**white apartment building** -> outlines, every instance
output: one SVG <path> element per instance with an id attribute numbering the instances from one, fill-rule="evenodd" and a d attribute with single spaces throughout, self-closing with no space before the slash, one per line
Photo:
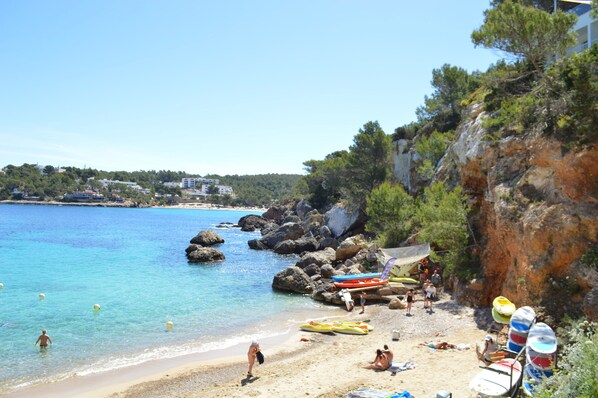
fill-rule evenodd
<path id="1" fill-rule="evenodd" d="M 233 195 L 233 191 L 232 187 L 228 186 L 220 185 L 214 185 L 218 190 L 218 194 L 221 195 Z M 213 186 L 204 184 L 199 191 L 204 195 L 208 195 L 211 187 Z"/>
<path id="2" fill-rule="evenodd" d="M 137 184 L 138 183 L 133 182 L 114 180 L 103 179 L 101 180 L 97 180 L 102 184 L 104 188 L 110 185 L 120 184 L 123 185 L 130 187 L 130 188 L 143 193 L 145 194 L 149 194 L 150 190 L 143 188 Z"/>
<path id="3" fill-rule="evenodd" d="M 567 55 L 574 53 L 578 53 L 598 43 L 598 19 L 592 18 L 591 13 L 592 7 L 588 4 L 580 4 L 580 5 L 570 10 L 570 12 L 574 13 L 579 17 L 573 29 L 577 34 L 577 44 L 567 51 Z"/>
<path id="4" fill-rule="evenodd" d="M 181 183 L 177 182 L 164 182 L 163 185 L 167 187 L 171 187 L 176 188 L 181 187 Z"/>
<path id="5" fill-rule="evenodd" d="M 216 185 L 220 184 L 220 180 L 218 179 L 195 178 L 194 178 L 182 178 L 181 185 L 182 189 L 191 189 L 201 184 L 207 184 Z"/>

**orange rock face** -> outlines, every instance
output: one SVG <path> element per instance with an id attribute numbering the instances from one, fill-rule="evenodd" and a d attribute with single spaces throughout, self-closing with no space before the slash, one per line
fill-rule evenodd
<path id="1" fill-rule="evenodd" d="M 477 155 L 457 163 L 462 187 L 473 199 L 475 231 L 482 271 L 484 290 L 469 292 L 477 305 L 489 305 L 494 297 L 502 294 L 519 305 L 540 305 L 563 314 L 579 312 L 581 299 L 594 285 L 582 275 L 578 261 L 588 248 L 598 242 L 598 147 L 590 146 L 564 152 L 559 142 L 544 137 L 528 138 L 509 138 L 477 150 Z"/>

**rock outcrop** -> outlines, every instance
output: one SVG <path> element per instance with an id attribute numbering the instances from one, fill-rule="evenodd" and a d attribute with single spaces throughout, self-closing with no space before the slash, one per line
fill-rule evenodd
<path id="1" fill-rule="evenodd" d="M 189 262 L 194 263 L 222 261 L 226 258 L 223 253 L 209 246 L 212 246 L 224 243 L 224 239 L 219 236 L 216 232 L 209 230 L 204 230 L 199 232 L 196 236 L 191 239 L 190 244 L 185 251 Z"/>
<path id="2" fill-rule="evenodd" d="M 309 275 L 306 274 L 301 268 L 292 266 L 282 271 L 275 275 L 272 284 L 273 288 L 281 290 L 305 294 L 311 294 L 313 291 L 315 286 Z"/>
<path id="3" fill-rule="evenodd" d="M 581 283 L 576 280 L 579 271 L 577 261 L 589 248 L 598 243 L 598 148 L 594 145 L 565 150 L 562 143 L 543 135 L 527 134 L 507 137 L 494 142 L 487 139 L 488 133 L 482 126 L 485 114 L 472 107 L 470 119 L 462 123 L 457 131 L 456 142 L 450 147 L 435 177 L 461 184 L 472 200 L 471 205 L 475 210 L 472 214 L 471 223 L 474 228 L 477 247 L 475 251 L 481 262 L 481 277 L 475 283 L 457 288 L 462 299 L 476 305 L 489 305 L 494 297 L 503 295 L 520 305 L 542 305 L 559 318 L 565 314 L 576 316 L 581 314 L 583 298 L 592 289 L 598 287 L 595 283 Z"/>
<path id="4" fill-rule="evenodd" d="M 202 263 L 209 262 L 222 261 L 226 258 L 223 253 L 213 248 L 209 247 L 199 247 L 199 248 L 187 254 L 188 260 L 191 263 Z"/>
<path id="5" fill-rule="evenodd" d="M 359 209 L 353 206 L 345 205 L 337 205 L 324 214 L 324 219 L 327 226 L 332 233 L 334 237 L 338 238 L 353 229 L 361 221 L 363 221 L 363 215 Z"/>
<path id="6" fill-rule="evenodd" d="M 196 236 L 191 239 L 190 243 L 193 244 L 202 246 L 207 247 L 215 245 L 225 243 L 224 239 L 219 236 L 216 232 L 209 230 L 204 230 L 200 232 Z"/>

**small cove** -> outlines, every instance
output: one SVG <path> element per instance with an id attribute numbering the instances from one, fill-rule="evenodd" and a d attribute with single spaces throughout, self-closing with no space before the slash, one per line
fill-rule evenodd
<path id="1" fill-rule="evenodd" d="M 5 286 L 0 295 L 0 393 L 35 384 L 53 381 L 76 375 L 86 375 L 120 368 L 160 358 L 168 358 L 229 347 L 248 340 L 284 333 L 296 317 L 319 306 L 307 297 L 277 293 L 270 288 L 274 274 L 295 262 L 296 256 L 281 256 L 268 251 L 253 251 L 248 248 L 247 241 L 260 235 L 233 229 L 215 229 L 226 242 L 218 248 L 227 256 L 224 262 L 206 265 L 188 265 L 184 252 L 190 239 L 202 229 L 213 229 L 221 222 L 235 222 L 248 212 L 210 210 L 140 209 L 52 206 L 0 205 L 0 280 Z M 43 354 L 33 344 L 43 327 L 54 340 L 54 345 Z M 173 331 L 167 332 L 165 325 L 168 320 L 174 323 Z M 95 303 L 102 305 L 99 312 L 92 310 Z M 45 300 L 38 299 L 39 293 L 45 293 Z"/>

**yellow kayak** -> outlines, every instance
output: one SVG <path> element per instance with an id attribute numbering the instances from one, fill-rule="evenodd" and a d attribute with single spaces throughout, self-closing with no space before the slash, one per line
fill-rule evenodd
<path id="1" fill-rule="evenodd" d="M 368 334 L 368 332 L 367 328 L 362 328 L 358 326 L 354 325 L 344 324 L 340 323 L 336 323 L 332 325 L 332 331 L 339 333 L 348 334 L 360 335 L 364 335 Z"/>
<path id="2" fill-rule="evenodd" d="M 374 330 L 373 326 L 366 322 L 360 321 L 341 321 L 336 323 L 349 326 L 355 326 L 365 330 L 368 332 L 370 332 Z"/>
<path id="3" fill-rule="evenodd" d="M 410 284 L 417 284 L 418 282 L 417 280 L 409 277 L 391 277 L 390 276 L 389 281 L 394 282 L 398 282 Z"/>
<path id="4" fill-rule="evenodd" d="M 299 326 L 300 329 L 306 331 L 325 333 L 329 333 L 333 331 L 332 326 L 332 325 L 324 323 L 312 322 L 308 322 L 310 323 L 303 324 Z"/>
<path id="5" fill-rule="evenodd" d="M 511 316 L 504 316 L 497 312 L 495 308 L 492 308 L 492 315 L 493 319 L 498 323 L 505 324 L 509 325 Z"/>
<path id="6" fill-rule="evenodd" d="M 516 306 L 505 297 L 501 296 L 497 296 L 493 301 L 493 308 L 500 314 L 504 316 L 509 317 L 515 312 Z"/>

